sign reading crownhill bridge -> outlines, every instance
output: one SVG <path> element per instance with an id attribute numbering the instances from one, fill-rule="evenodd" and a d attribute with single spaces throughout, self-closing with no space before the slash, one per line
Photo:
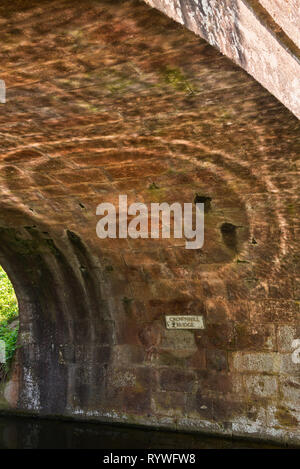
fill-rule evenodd
<path id="1" fill-rule="evenodd" d="M 166 328 L 169 329 L 204 329 L 205 327 L 204 323 L 203 316 L 194 316 L 186 315 L 184 316 L 166 316 Z"/>

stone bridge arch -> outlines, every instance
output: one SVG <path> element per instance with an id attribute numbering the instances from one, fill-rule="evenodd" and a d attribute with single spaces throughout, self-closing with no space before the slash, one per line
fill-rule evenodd
<path id="1" fill-rule="evenodd" d="M 114 323 L 109 310 L 109 302 L 104 300 L 107 296 L 101 267 L 78 236 L 73 232 L 67 230 L 56 237 L 46 225 L 34 225 L 18 211 L 14 211 L 23 224 L 17 228 L 8 227 L 1 228 L 1 262 L 11 278 L 18 298 L 20 318 L 20 347 L 17 351 L 11 379 L 5 391 L 5 397 L 12 406 L 45 414 L 62 413 L 68 409 L 81 408 L 92 404 L 100 406 L 102 395 L 105 389 L 106 371 L 110 361 L 111 347 L 114 341 Z M 11 210 L 9 214 L 10 226 L 15 222 Z"/>
<path id="2" fill-rule="evenodd" d="M 12 376 L 1 400 L 2 409 L 34 413 L 95 419 L 239 435 L 249 435 L 290 441 L 299 439 L 298 413 L 298 365 L 292 362 L 291 342 L 299 336 L 299 166 L 299 121 L 254 80 L 202 40 L 164 16 L 137 1 L 49 2 L 44 5 L 34 1 L 22 5 L 11 2 L 0 8 L 1 26 L 5 39 L 1 47 L 2 78 L 7 84 L 7 103 L 1 107 L 0 204 L 0 260 L 15 285 L 21 306 L 20 345 Z M 182 240 L 141 239 L 99 240 L 96 235 L 96 206 L 102 202 L 117 203 L 119 194 L 126 193 L 130 202 L 192 202 L 198 197 L 206 202 L 204 249 L 196 252 L 184 250 Z M 204 331 L 166 331 L 164 319 L 167 314 L 202 314 L 206 322 Z"/>

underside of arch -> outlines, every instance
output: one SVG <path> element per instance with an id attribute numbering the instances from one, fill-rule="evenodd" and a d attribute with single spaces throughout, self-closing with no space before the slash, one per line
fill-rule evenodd
<path id="1" fill-rule="evenodd" d="M 293 341 L 299 338 L 299 123 L 295 116 L 246 73 L 204 41 L 164 15 L 137 1 L 31 1 L 3 1 L 0 7 L 1 77 L 7 84 L 7 101 L 0 109 L 0 262 L 8 273 L 16 289 L 20 307 L 20 341 L 9 384 L 1 385 L 1 408 L 6 410 L 130 423 L 299 442 L 299 364 L 292 362 Z M 182 239 L 99 239 L 96 234 L 96 206 L 103 201 L 117 205 L 119 194 L 127 194 L 129 202 L 205 203 L 205 244 L 202 250 L 186 250 Z M 165 315 L 202 315 L 206 327 L 201 330 L 167 330 Z"/>

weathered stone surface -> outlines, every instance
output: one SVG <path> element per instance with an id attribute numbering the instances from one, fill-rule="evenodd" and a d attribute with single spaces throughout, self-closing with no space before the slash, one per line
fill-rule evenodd
<path id="1" fill-rule="evenodd" d="M 291 326 L 287 325 L 282 325 L 284 326 L 278 326 L 277 333 L 278 350 L 281 352 L 289 352 L 289 353 L 293 352 L 293 347 L 292 345 L 294 340 L 298 338 L 300 335 L 300 330 L 299 325 L 296 327 Z"/>
<path id="2" fill-rule="evenodd" d="M 269 13 L 273 18 L 276 23 L 280 26 L 295 43 L 300 49 L 300 38 L 299 23 L 300 5 L 299 0 L 291 0 L 287 1 L 275 0 L 259 0 L 259 2 Z"/>
<path id="3" fill-rule="evenodd" d="M 227 0 L 221 2 L 217 0 L 157 0 L 144 0 L 150 5 L 157 8 L 186 27 L 207 40 L 211 44 L 242 67 L 253 76 L 291 110 L 296 116 L 300 117 L 300 36 L 299 32 L 300 10 L 299 1 L 287 2 L 280 2 L 276 0 Z"/>
<path id="4" fill-rule="evenodd" d="M 271 373 L 275 373 L 279 372 L 280 367 L 281 363 L 281 355 L 274 353 L 246 353 L 234 352 L 232 359 L 232 369 L 237 370 L 243 372 L 248 371 L 252 372 Z"/>
<path id="5" fill-rule="evenodd" d="M 278 385 L 276 377 L 272 376 L 254 375 L 248 375 L 250 376 L 245 376 L 244 380 L 244 384 L 250 396 L 265 397 L 271 398 L 275 398 L 278 393 Z"/>
<path id="6" fill-rule="evenodd" d="M 13 280 L 20 304 L 20 339 L 12 376 L 0 401 L 2 406 L 16 411 L 130 423 L 294 441 L 300 441 L 297 421 L 299 364 L 292 362 L 293 345 L 289 342 L 299 337 L 300 232 L 299 227 L 299 121 L 261 86 L 204 41 L 140 1 L 34 1 L 25 2 L 3 1 L 0 6 L 1 74 L 7 85 L 7 103 L 0 106 L 0 262 Z M 130 202 L 194 202 L 196 194 L 206 198 L 204 248 L 189 252 L 175 239 L 99 239 L 96 235 L 96 206 L 102 202 L 116 203 L 120 194 L 127 194 Z M 165 315 L 203 315 L 206 329 L 193 331 L 165 330 Z M 234 231 L 224 229 L 224 223 L 234 225 Z"/>

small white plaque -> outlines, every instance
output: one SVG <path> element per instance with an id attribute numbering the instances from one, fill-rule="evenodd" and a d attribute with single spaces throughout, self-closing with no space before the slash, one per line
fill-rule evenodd
<path id="1" fill-rule="evenodd" d="M 192 316 L 188 315 L 186 316 L 166 316 L 166 328 L 169 329 L 203 329 L 205 328 L 204 323 L 203 316 Z"/>

